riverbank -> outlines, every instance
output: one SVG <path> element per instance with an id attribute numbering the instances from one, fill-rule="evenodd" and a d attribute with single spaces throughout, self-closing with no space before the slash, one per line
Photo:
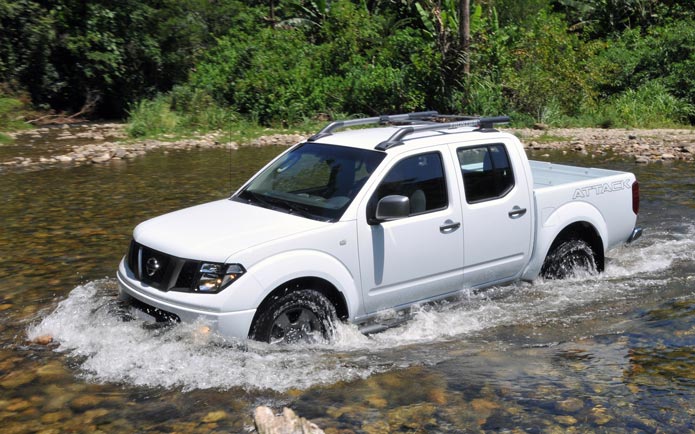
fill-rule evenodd
<path id="1" fill-rule="evenodd" d="M 15 141 L 32 149 L 28 156 L 17 150 L 16 155 L 6 153 L 0 164 L 0 168 L 36 168 L 61 165 L 103 164 L 114 161 L 134 159 L 156 149 L 166 151 L 217 148 L 237 149 L 241 146 L 262 146 L 275 145 L 288 146 L 307 138 L 300 134 L 272 134 L 244 142 L 229 141 L 223 132 L 216 132 L 200 135 L 199 137 L 176 140 L 170 137 L 159 140 L 150 139 L 138 141 L 127 140 L 123 124 L 66 125 L 58 128 L 43 128 L 11 134 Z M 658 129 L 642 130 L 577 128 L 571 129 L 559 128 L 538 130 L 532 129 L 511 129 L 507 130 L 519 137 L 528 150 L 554 150 L 598 156 L 613 154 L 643 164 L 675 160 L 695 161 L 695 129 Z M 48 143 L 54 144 L 64 142 L 67 146 L 49 148 Z"/>
<path id="2" fill-rule="evenodd" d="M 72 166 L 88 164 L 101 164 L 121 160 L 130 160 L 144 155 L 151 151 L 162 150 L 167 151 L 220 148 L 237 149 L 241 146 L 251 146 L 258 147 L 275 145 L 288 146 L 303 140 L 304 136 L 297 134 L 272 134 L 256 138 L 243 143 L 227 140 L 226 133 L 221 131 L 204 134 L 197 137 L 176 140 L 172 137 L 134 141 L 128 140 L 125 131 L 125 125 L 110 123 L 108 124 L 74 125 L 65 125 L 59 128 L 42 128 L 34 130 L 10 133 L 14 140 L 24 148 L 30 149 L 29 155 L 7 155 L 0 162 L 0 168 L 32 168 L 54 166 Z M 66 143 L 56 148 L 55 143 Z M 42 153 L 43 147 L 46 151 Z"/>
<path id="3" fill-rule="evenodd" d="M 518 129 L 512 130 L 522 141 L 526 147 L 535 150 L 556 150 L 581 153 L 587 155 L 597 156 L 612 154 L 628 159 L 633 158 L 636 163 L 648 163 L 677 160 L 684 161 L 695 161 L 695 130 L 689 129 L 632 129 L 558 128 L 541 130 L 527 129 Z"/>

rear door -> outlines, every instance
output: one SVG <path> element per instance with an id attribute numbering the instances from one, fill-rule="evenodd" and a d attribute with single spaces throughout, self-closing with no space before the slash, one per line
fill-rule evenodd
<path id="1" fill-rule="evenodd" d="M 475 287 L 511 279 L 518 275 L 528 262 L 531 250 L 532 224 L 532 203 L 531 190 L 525 180 L 523 167 L 519 160 L 526 157 L 514 153 L 519 151 L 515 145 L 501 141 L 496 143 L 481 143 L 456 146 L 456 156 L 460 169 L 459 178 L 462 186 L 460 198 L 463 210 L 464 274 L 464 283 L 466 287 Z"/>
<path id="2" fill-rule="evenodd" d="M 358 220 L 358 234 L 360 265 L 365 308 L 367 313 L 406 305 L 462 289 L 463 245 L 463 233 L 461 229 L 461 212 L 455 162 L 448 148 L 440 147 L 432 150 L 408 153 L 394 163 L 379 183 L 369 194 L 360 208 Z M 409 198 L 411 210 L 409 217 L 377 224 L 369 224 L 369 216 L 373 215 L 378 200 L 388 195 L 401 195 Z"/>

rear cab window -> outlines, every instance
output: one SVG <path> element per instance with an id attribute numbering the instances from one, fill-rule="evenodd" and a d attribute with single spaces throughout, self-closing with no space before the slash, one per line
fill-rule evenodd
<path id="1" fill-rule="evenodd" d="M 502 198 L 513 189 L 515 182 L 513 170 L 506 147 L 502 144 L 487 144 L 477 146 L 457 148 L 457 155 L 462 173 L 465 195 L 467 203 L 472 204 Z"/>

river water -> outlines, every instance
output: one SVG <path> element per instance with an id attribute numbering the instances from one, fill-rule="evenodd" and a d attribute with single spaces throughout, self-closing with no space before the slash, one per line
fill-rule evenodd
<path id="1" fill-rule="evenodd" d="M 6 432 L 250 432 L 254 406 L 289 407 L 320 425 L 327 433 L 450 432 L 695 432 L 695 170 L 683 163 L 640 165 L 618 159 L 554 153 L 533 158 L 633 171 L 642 184 L 642 211 L 638 220 L 646 234 L 633 245 L 610 252 L 605 274 L 562 281 L 521 283 L 476 293 L 462 292 L 459 301 L 422 309 L 405 325 L 369 337 L 344 324 L 334 345 L 276 348 L 253 342 L 233 341 L 208 333 L 198 324 L 153 329 L 140 321 L 123 321 L 117 301 L 116 266 L 128 247 L 132 228 L 141 220 L 186 206 L 224 197 L 283 148 L 266 147 L 148 154 L 140 159 L 97 165 L 0 172 L 0 259 L 0 422 Z M 46 334 L 55 338 L 51 345 L 32 344 L 29 340 Z"/>

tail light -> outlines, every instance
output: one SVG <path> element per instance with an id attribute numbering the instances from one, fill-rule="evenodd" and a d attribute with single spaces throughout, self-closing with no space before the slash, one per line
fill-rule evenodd
<path id="1" fill-rule="evenodd" d="M 632 207 L 634 214 L 638 215 L 639 211 L 640 201 L 639 188 L 639 184 L 637 180 L 635 180 L 632 185 Z"/>

